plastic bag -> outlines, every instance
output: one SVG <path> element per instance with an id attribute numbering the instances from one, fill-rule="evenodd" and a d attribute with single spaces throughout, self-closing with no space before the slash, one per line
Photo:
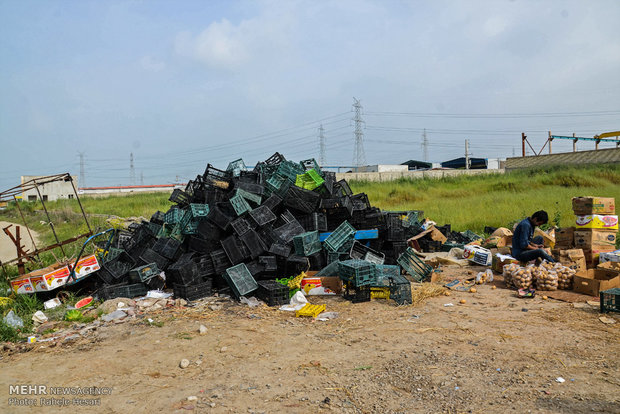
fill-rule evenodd
<path id="1" fill-rule="evenodd" d="M 8 314 L 3 319 L 4 323 L 11 327 L 16 329 L 19 328 L 23 328 L 24 324 L 22 319 L 16 314 L 15 314 L 13 310 L 10 310 Z"/>
<path id="2" fill-rule="evenodd" d="M 492 282 L 494 279 L 493 271 L 491 269 L 487 269 L 483 272 L 479 272 L 476 277 L 475 279 L 475 283 L 477 284 L 481 284 L 489 282 Z"/>
<path id="3" fill-rule="evenodd" d="M 260 306 L 261 303 L 257 298 L 253 297 L 247 298 L 243 296 L 240 297 L 240 302 L 244 303 L 251 307 L 255 307 Z"/>

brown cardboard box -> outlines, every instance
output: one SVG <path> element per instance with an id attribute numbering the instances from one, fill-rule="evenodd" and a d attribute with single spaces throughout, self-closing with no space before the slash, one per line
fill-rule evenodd
<path id="1" fill-rule="evenodd" d="M 586 262 L 594 265 L 598 264 L 599 258 L 600 253 L 604 253 L 608 252 L 615 251 L 615 247 L 607 247 L 609 248 L 587 249 L 583 249 L 584 254 Z"/>
<path id="2" fill-rule="evenodd" d="M 490 235 L 493 236 L 503 237 L 506 236 L 513 236 L 513 232 L 510 230 L 506 228 L 502 227 L 498 228 Z"/>
<path id="3" fill-rule="evenodd" d="M 585 271 L 587 268 L 585 255 L 583 249 L 571 249 L 567 250 L 554 250 L 554 256 L 561 264 L 577 271 Z"/>
<path id="4" fill-rule="evenodd" d="M 574 245 L 574 237 L 575 227 L 567 227 L 556 230 L 555 235 L 555 248 L 564 249 L 571 249 Z"/>
<path id="5" fill-rule="evenodd" d="M 605 249 L 611 247 L 612 251 L 615 250 L 616 240 L 616 230 L 590 229 L 582 229 L 574 231 L 574 242 L 576 248 L 589 249 Z"/>
<path id="6" fill-rule="evenodd" d="M 590 196 L 585 196 L 583 197 L 574 197 L 572 200 L 573 210 L 576 215 L 605 214 L 615 214 L 615 199 L 613 198 L 596 197 Z"/>
<path id="7" fill-rule="evenodd" d="M 598 264 L 597 269 L 616 272 L 616 273 L 620 273 L 620 262 L 606 262 Z"/>
<path id="8" fill-rule="evenodd" d="M 503 271 L 503 266 L 507 264 L 511 264 L 513 263 L 517 264 L 521 263 L 516 259 L 512 258 L 507 258 L 503 260 L 502 260 L 495 254 L 493 255 L 492 264 L 492 270 L 498 273 L 502 273 Z"/>
<path id="9" fill-rule="evenodd" d="M 585 271 L 578 272 L 574 277 L 573 286 L 573 290 L 577 292 L 593 296 L 598 296 L 600 291 L 618 287 L 620 287 L 620 275 L 616 272 L 598 269 L 589 269 Z"/>
<path id="10" fill-rule="evenodd" d="M 555 232 L 552 228 L 548 233 L 544 231 L 537 227 L 535 228 L 533 235 L 535 237 L 540 235 L 543 239 L 543 243 L 545 247 L 548 247 L 553 249 L 555 244 Z"/>

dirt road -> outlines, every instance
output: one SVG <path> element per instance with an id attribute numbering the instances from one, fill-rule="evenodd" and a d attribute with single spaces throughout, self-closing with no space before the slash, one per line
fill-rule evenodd
<path id="1" fill-rule="evenodd" d="M 328 310 L 340 313 L 338 318 L 324 322 L 302 319 L 272 308 L 253 308 L 233 302 L 202 302 L 202 306 L 140 315 L 128 322 L 104 326 L 76 341 L 51 346 L 43 343 L 33 344 L 27 353 L 2 352 L 0 392 L 4 412 L 52 413 L 60 412 L 143 413 L 149 412 L 278 413 L 336 412 L 351 413 L 479 413 L 532 412 L 555 413 L 620 413 L 620 317 L 611 315 L 618 324 L 603 324 L 594 308 L 576 308 L 568 303 L 541 298 L 519 299 L 510 290 L 483 285 L 477 293 L 453 292 L 451 296 L 435 297 L 416 307 L 398 307 L 381 300 L 354 305 L 340 298 L 312 297 L 312 303 L 326 303 Z M 9 395 L 10 385 L 35 384 L 50 387 L 110 387 L 110 395 L 80 397 L 91 402 L 99 398 L 95 407 L 28 407 L 9 405 L 9 398 L 33 398 L 40 404 L 40 395 Z M 185 370 L 178 366 L 184 357 L 191 362 Z M 201 323 L 209 329 L 204 336 L 197 332 Z M 47 394 L 46 400 L 63 396 Z"/>

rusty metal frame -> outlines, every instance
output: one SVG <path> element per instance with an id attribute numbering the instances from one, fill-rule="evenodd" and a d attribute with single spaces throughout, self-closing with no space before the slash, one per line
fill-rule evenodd
<path id="1" fill-rule="evenodd" d="M 25 260 L 30 260 L 41 253 L 56 248 L 60 248 L 64 256 L 65 254 L 63 246 L 67 244 L 72 243 L 82 238 L 88 237 L 93 234 L 91 227 L 74 184 L 73 179 L 69 173 L 59 174 L 34 178 L 0 193 L 0 202 L 5 201 L 15 201 L 24 225 L 27 230 L 35 250 L 29 253 L 22 252 L 19 240 L 12 237 L 18 251 L 18 257 L 7 262 L 0 262 L 0 264 L 6 273 L 5 266 L 15 262 L 21 263 Z M 78 202 L 83 217 L 89 231 L 78 236 L 61 241 L 58 237 L 46 206 L 38 186 L 59 181 L 71 182 L 75 197 Z M 49 224 L 54 236 L 56 243 L 42 248 L 37 248 L 26 220 L 17 200 L 17 196 L 31 189 L 36 190 L 46 215 Z M 25 272 L 23 265 L 18 267 L 20 274 Z"/>

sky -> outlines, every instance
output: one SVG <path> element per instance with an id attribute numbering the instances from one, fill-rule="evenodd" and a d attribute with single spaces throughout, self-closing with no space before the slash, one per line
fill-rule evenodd
<path id="1" fill-rule="evenodd" d="M 466 139 L 473 157 L 502 158 L 520 154 L 522 131 L 538 152 L 549 134 L 587 136 L 620 129 L 620 1 L 507 1 L 373 1 L 369 0 L 177 1 L 0 0 L 0 191 L 19 184 L 20 175 L 43 175 L 69 172 L 80 177 L 82 153 L 84 178 L 79 187 L 183 182 L 203 173 L 208 162 L 220 168 L 241 157 L 249 167 L 278 151 L 291 160 L 320 159 L 319 126 L 324 125 L 325 166 L 354 166 L 355 128 L 354 98 L 360 101 L 365 164 L 399 164 L 410 159 L 423 160 L 422 135 L 426 129 L 428 161 L 439 162 L 464 156 Z M 572 141 L 554 140 L 553 152 L 572 151 Z M 579 142 L 578 149 L 594 149 L 593 142 Z M 134 161 L 133 180 L 130 168 L 131 153 Z"/>

